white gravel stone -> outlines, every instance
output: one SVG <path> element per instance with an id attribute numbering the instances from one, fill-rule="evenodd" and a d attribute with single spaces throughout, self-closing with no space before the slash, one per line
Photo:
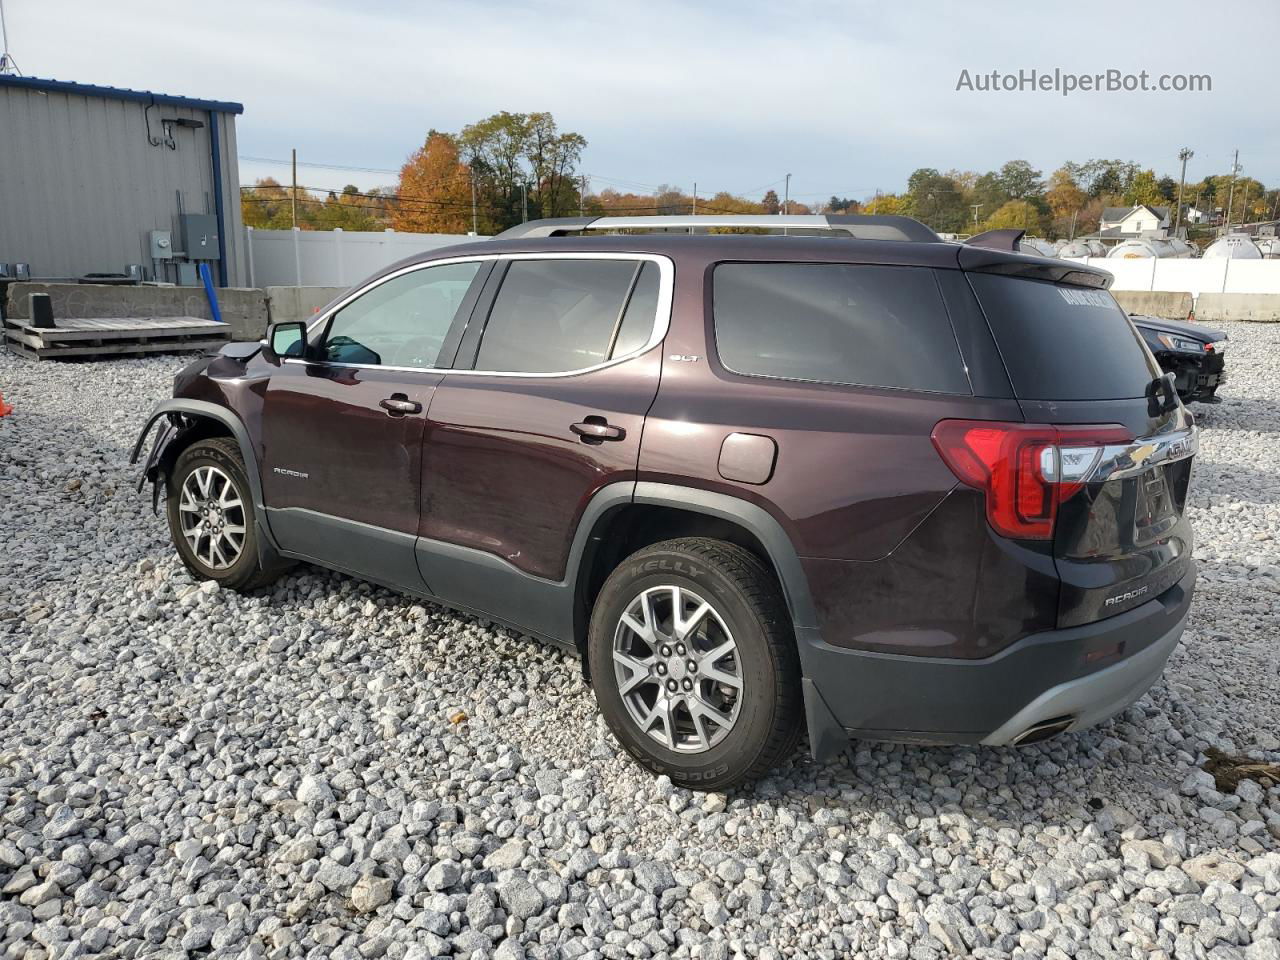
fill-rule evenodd
<path id="1" fill-rule="evenodd" d="M 1187 633 L 1159 685 L 1101 728 L 1020 749 L 938 748 L 857 743 L 835 761 L 816 765 L 799 755 L 747 792 L 697 796 L 630 763 L 603 727 L 576 661 L 508 630 L 318 569 L 299 567 L 254 597 L 198 586 L 185 574 L 126 461 L 138 427 L 184 361 L 175 357 L 68 364 L 22 362 L 0 352 L 0 385 L 16 413 L 0 420 L 0 516 L 5 562 L 0 604 L 0 958 L 207 955 L 255 960 L 469 957 L 710 960 L 740 958 L 1142 957 L 1280 960 L 1280 791 L 1247 781 L 1227 795 L 1201 767 L 1208 747 L 1280 763 L 1280 472 L 1280 326 L 1225 324 L 1231 336 L 1223 404 L 1194 408 L 1204 432 L 1189 502 L 1201 575 Z"/>

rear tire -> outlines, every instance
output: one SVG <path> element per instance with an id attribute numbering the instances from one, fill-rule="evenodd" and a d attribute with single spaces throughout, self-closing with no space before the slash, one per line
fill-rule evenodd
<path id="1" fill-rule="evenodd" d="M 725 790 L 759 778 L 793 752 L 801 729 L 800 669 L 792 626 L 775 577 L 756 556 L 735 544 L 704 538 L 686 538 L 657 543 L 628 557 L 609 575 L 594 605 L 588 640 L 590 672 L 601 712 L 618 741 L 640 764 L 684 787 L 701 790 Z"/>
<path id="2" fill-rule="evenodd" d="M 237 591 L 250 591 L 272 582 L 282 572 L 281 568 L 264 569 L 259 558 L 259 536 L 247 471 L 237 443 L 219 437 L 198 440 L 179 454 L 166 482 L 166 509 L 172 540 L 185 566 L 197 579 L 216 581 L 220 586 Z"/>

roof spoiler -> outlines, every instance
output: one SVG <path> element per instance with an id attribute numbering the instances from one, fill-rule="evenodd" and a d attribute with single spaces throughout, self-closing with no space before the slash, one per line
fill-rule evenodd
<path id="1" fill-rule="evenodd" d="M 572 217 L 537 220 L 515 226 L 497 235 L 494 239 L 510 240 L 553 237 L 589 231 L 652 230 L 688 232 L 710 229 L 748 229 L 778 231 L 794 230 L 831 232 L 859 239 L 908 241 L 937 243 L 941 238 L 926 225 L 910 217 L 891 215 L 760 215 L 693 216 L 626 216 Z"/>
<path id="2" fill-rule="evenodd" d="M 1004 228 L 985 231 L 966 240 L 965 245 L 975 246 L 1004 251 L 1015 252 L 1020 252 L 1019 244 L 1026 232 L 1024 229 Z"/>

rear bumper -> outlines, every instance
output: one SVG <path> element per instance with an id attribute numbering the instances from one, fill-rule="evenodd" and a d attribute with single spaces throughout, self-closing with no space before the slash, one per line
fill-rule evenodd
<path id="1" fill-rule="evenodd" d="M 824 644 L 815 630 L 798 630 L 811 749 L 818 758 L 838 750 L 850 737 L 924 743 L 1012 744 L 1042 723 L 1060 721 L 1055 730 L 1080 730 L 1101 722 L 1123 710 L 1156 682 L 1184 630 L 1193 592 L 1194 567 L 1178 583 L 1142 606 L 1099 622 L 1028 636 L 988 659 L 970 660 L 904 656 L 853 650 Z"/>

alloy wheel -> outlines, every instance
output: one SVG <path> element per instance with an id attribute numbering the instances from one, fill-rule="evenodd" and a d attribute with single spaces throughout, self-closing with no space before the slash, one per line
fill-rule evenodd
<path id="1" fill-rule="evenodd" d="M 246 533 L 246 516 L 243 498 L 230 477 L 217 466 L 203 465 L 195 468 L 184 480 L 179 499 L 179 513 L 182 533 L 196 558 L 211 570 L 225 570 L 235 564 L 243 551 Z"/>
<path id="2" fill-rule="evenodd" d="M 740 712 L 743 690 L 741 659 L 731 631 L 712 605 L 689 589 L 671 584 L 648 588 L 633 599 L 617 622 L 612 646 L 615 681 L 628 715 L 640 730 L 667 749 L 685 753 L 702 753 L 716 746 L 732 731 Z"/>

